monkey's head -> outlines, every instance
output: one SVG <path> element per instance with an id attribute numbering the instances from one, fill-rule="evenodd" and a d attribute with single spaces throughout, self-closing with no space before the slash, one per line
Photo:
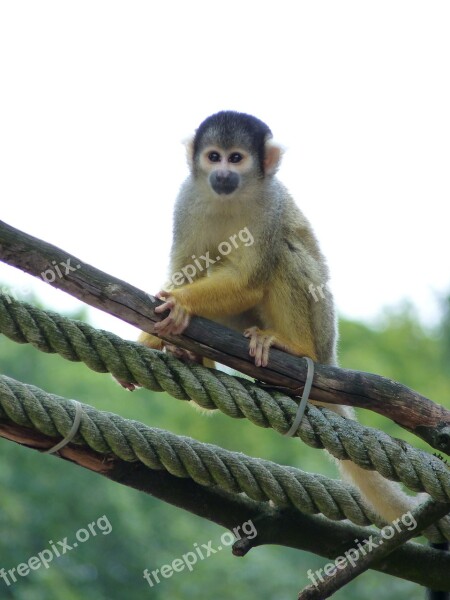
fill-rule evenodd
<path id="1" fill-rule="evenodd" d="M 197 180 L 203 179 L 214 193 L 214 195 L 229 196 L 244 189 L 256 181 L 272 176 L 277 170 L 281 156 L 281 148 L 273 143 L 271 130 L 264 122 L 250 115 L 233 111 L 223 111 L 210 116 L 200 124 L 193 138 L 188 144 L 188 161 L 192 174 Z"/>

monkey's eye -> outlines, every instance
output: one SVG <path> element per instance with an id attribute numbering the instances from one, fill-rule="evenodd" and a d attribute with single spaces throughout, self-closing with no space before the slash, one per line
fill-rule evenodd
<path id="1" fill-rule="evenodd" d="M 243 158 L 242 154 L 241 154 L 237 152 L 230 154 L 228 161 L 231 163 L 238 163 L 242 161 L 243 159 Z"/>
<path id="2" fill-rule="evenodd" d="M 220 154 L 218 153 L 219 152 L 213 151 L 208 154 L 208 159 L 212 162 L 220 162 Z"/>

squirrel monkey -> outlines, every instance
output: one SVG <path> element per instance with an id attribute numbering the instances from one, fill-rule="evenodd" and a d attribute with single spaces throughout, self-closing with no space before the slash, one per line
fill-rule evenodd
<path id="1" fill-rule="evenodd" d="M 223 111 L 209 117 L 202 122 L 187 146 L 187 155 L 190 173 L 180 190 L 175 206 L 170 267 L 171 279 L 157 297 L 164 301 L 155 312 L 170 311 L 168 316 L 154 326 L 155 334 L 181 334 L 188 325 L 192 314 L 214 320 L 243 333 L 249 340 L 249 351 L 257 366 L 267 366 L 271 346 L 299 356 L 306 356 L 323 364 L 337 365 L 336 348 L 337 330 L 333 298 L 327 287 L 328 269 L 311 226 L 276 175 L 283 149 L 272 140 L 272 133 L 267 125 L 253 116 L 232 111 Z M 376 472 L 363 470 L 350 461 L 340 461 L 340 468 L 347 478 L 352 480 L 382 517 L 390 521 L 411 509 L 411 499 L 396 485 L 386 480 Z M 151 348 L 164 349 L 193 358 L 192 354 L 167 344 L 157 337 L 144 332 L 138 340 Z M 352 408 L 325 404 L 330 409 L 348 418 L 354 418 Z M 320 296 L 311 292 L 320 289 Z"/>

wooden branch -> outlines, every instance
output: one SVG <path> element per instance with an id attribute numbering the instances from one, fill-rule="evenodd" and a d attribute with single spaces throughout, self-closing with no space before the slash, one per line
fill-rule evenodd
<path id="1" fill-rule="evenodd" d="M 178 478 L 165 471 L 151 470 L 139 462 L 130 463 L 111 456 L 100 454 L 86 447 L 70 443 L 55 455 L 121 484 L 137 489 L 224 527 L 230 530 L 251 520 L 258 533 L 253 539 L 243 538 L 233 544 L 233 555 L 243 556 L 252 548 L 268 544 L 277 544 L 311 552 L 332 560 L 354 547 L 356 539 L 362 540 L 368 537 L 373 530 L 351 524 L 331 521 L 322 516 L 314 516 L 303 514 L 293 509 L 275 509 L 269 503 L 257 502 L 242 496 L 203 487 L 189 479 Z M 440 590 L 450 590 L 450 553 L 410 542 L 391 553 L 388 560 L 374 565 L 373 569 L 431 588 L 439 581 Z M 0 437 L 39 451 L 50 449 L 58 440 L 5 419 L 0 421 Z"/>
<path id="2" fill-rule="evenodd" d="M 153 324 L 166 316 L 157 314 L 153 311 L 161 302 L 138 289 L 85 263 L 81 260 L 58 248 L 20 231 L 0 221 L 0 260 L 35 276 L 85 302 L 119 318 L 149 333 L 153 333 Z M 412 432 L 440 451 L 450 453 L 450 411 L 403 385 L 382 376 L 317 364 L 311 394 L 312 399 L 328 403 L 349 405 L 372 410 L 393 420 L 407 430 Z M 163 337 L 168 341 L 207 357 L 274 386 L 281 387 L 287 394 L 298 395 L 303 387 L 306 376 L 306 362 L 299 358 L 272 348 L 270 362 L 267 368 L 256 368 L 248 353 L 248 341 L 240 334 L 203 318 L 195 317 L 183 335 Z"/>
<path id="3" fill-rule="evenodd" d="M 313 583 L 299 593 L 298 600 L 324 600 L 328 598 L 378 561 L 386 561 L 393 550 L 422 531 L 447 514 L 449 510 L 449 504 L 438 503 L 430 499 L 415 509 L 413 515 L 418 529 L 404 528 L 388 538 L 384 538 L 381 534 L 373 534 L 363 553 L 358 547 L 353 546 L 352 560 L 343 560 L 345 564 L 340 563 L 340 569 L 334 568 L 334 572 L 331 576 L 327 576 L 321 581 L 313 578 Z"/>

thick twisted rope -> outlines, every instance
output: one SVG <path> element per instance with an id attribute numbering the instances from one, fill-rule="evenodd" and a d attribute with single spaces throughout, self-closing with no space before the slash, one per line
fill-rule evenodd
<path id="1" fill-rule="evenodd" d="M 125 419 L 116 414 L 99 411 L 83 403 L 80 425 L 72 443 L 84 445 L 102 454 L 112 454 L 125 461 L 139 461 L 153 470 L 166 470 L 174 476 L 191 479 L 203 486 L 215 486 L 232 493 L 243 493 L 257 501 L 270 501 L 279 506 L 292 506 L 303 512 L 314 514 L 321 512 L 330 519 L 339 520 L 348 518 L 360 525 L 367 525 L 377 520 L 371 509 L 365 506 L 356 489 L 343 482 L 304 472 L 292 467 L 281 466 L 266 460 L 253 458 L 209 444 L 203 444 L 193 439 L 176 435 L 166 431 L 149 427 L 139 422 Z M 75 402 L 45 392 L 39 388 L 19 382 L 0 374 L 0 419 L 7 419 L 19 425 L 33 429 L 51 437 L 66 436 L 72 426 L 76 409 Z"/>
<path id="2" fill-rule="evenodd" d="M 165 470 L 177 477 L 188 478 L 203 486 L 210 487 L 215 486 L 232 493 L 245 493 L 249 498 L 259 501 L 271 501 L 278 506 L 291 506 L 304 513 L 313 514 L 321 513 L 332 520 L 348 519 L 359 525 L 368 525 L 374 523 L 381 527 L 385 524 L 375 512 L 365 504 L 358 491 L 347 483 L 320 475 L 307 473 L 296 468 L 283 466 L 266 460 L 253 458 L 209 444 L 204 444 L 187 437 L 178 436 L 167 431 L 149 427 L 139 422 L 126 419 L 115 414 L 99 411 L 88 405 L 77 403 L 82 408 L 79 428 L 72 440 L 74 444 L 84 445 L 102 454 L 114 455 L 127 462 L 139 461 L 149 468 L 155 470 Z M 66 437 L 71 430 L 77 411 L 76 403 L 0 374 L 0 419 L 6 419 L 24 427 L 31 428 L 51 437 Z M 450 528 L 447 519 L 441 519 L 438 524 L 426 530 L 425 535 L 435 542 L 450 538 Z"/>
<path id="3" fill-rule="evenodd" d="M 151 350 L 140 344 L 123 340 L 112 333 L 96 329 L 87 324 L 13 300 L 0 294 L 0 332 L 18 343 L 30 343 L 41 351 L 59 354 L 68 360 L 84 362 L 91 369 L 98 372 L 109 372 L 119 379 L 131 382 L 154 391 L 165 391 L 177 399 L 192 400 L 204 409 L 218 409 L 232 418 L 246 418 L 259 427 L 271 427 L 284 435 L 296 414 L 297 404 L 292 398 L 274 390 L 262 389 L 247 379 L 233 376 L 195 364 L 185 364 L 169 354 Z M 376 470 L 388 479 L 401 482 L 414 491 L 426 492 L 439 502 L 450 502 L 450 473 L 448 467 L 439 459 L 375 429 L 366 427 L 355 421 L 349 421 L 333 412 L 309 405 L 296 435 L 313 448 L 324 448 L 340 460 L 350 459 L 362 468 Z"/>

